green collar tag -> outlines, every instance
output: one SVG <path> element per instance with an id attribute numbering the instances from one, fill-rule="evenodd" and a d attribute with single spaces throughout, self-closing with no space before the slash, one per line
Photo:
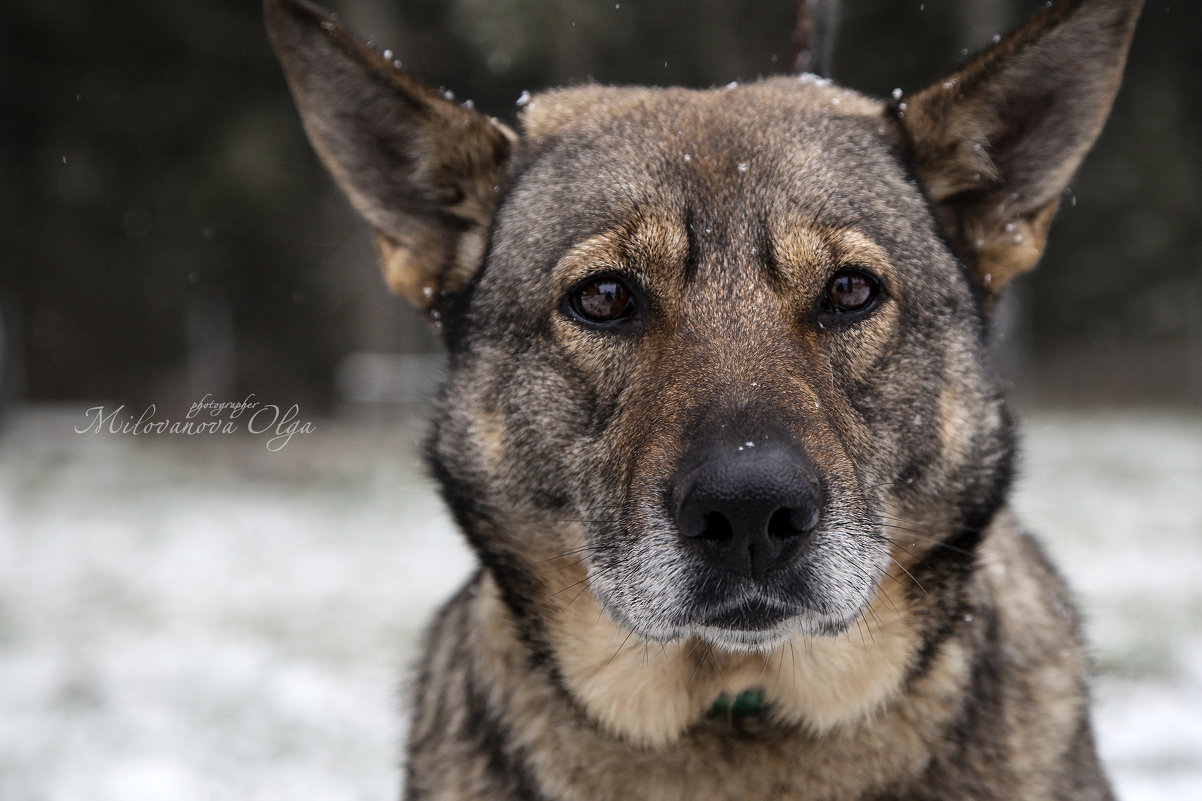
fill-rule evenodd
<path id="1" fill-rule="evenodd" d="M 763 713 L 767 706 L 763 691 L 757 690 L 748 690 L 740 693 L 733 700 L 728 694 L 723 694 L 718 697 L 707 714 L 707 718 L 711 719 L 720 718 L 729 718 L 736 721 Z"/>

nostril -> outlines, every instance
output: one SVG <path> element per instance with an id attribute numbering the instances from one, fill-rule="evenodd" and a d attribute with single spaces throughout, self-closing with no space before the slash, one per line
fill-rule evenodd
<path id="1" fill-rule="evenodd" d="M 704 516 L 704 524 L 700 535 L 702 539 L 721 544 L 730 540 L 733 535 L 733 529 L 728 519 L 719 512 L 710 512 Z"/>
<path id="2" fill-rule="evenodd" d="M 789 539 L 801 533 L 793 524 L 792 520 L 793 516 L 792 510 L 787 508 L 782 508 L 774 512 L 770 518 L 767 527 L 769 536 L 776 539 Z"/>
<path id="3" fill-rule="evenodd" d="M 813 529 L 817 523 L 816 509 L 810 512 L 786 507 L 775 510 L 768 522 L 767 531 L 770 537 L 780 540 L 790 539 L 800 536 Z"/>

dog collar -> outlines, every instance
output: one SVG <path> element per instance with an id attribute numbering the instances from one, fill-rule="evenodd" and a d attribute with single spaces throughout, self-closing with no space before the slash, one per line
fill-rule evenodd
<path id="1" fill-rule="evenodd" d="M 721 694 L 715 701 L 707 714 L 708 719 L 728 718 L 733 722 L 741 722 L 748 718 L 760 715 L 765 711 L 768 705 L 763 692 L 759 690 L 747 690 L 740 693 L 733 698 L 725 693 Z"/>

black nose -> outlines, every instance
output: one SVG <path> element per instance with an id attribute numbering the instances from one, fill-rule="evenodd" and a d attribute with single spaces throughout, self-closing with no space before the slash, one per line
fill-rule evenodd
<path id="1" fill-rule="evenodd" d="M 726 571 L 757 577 L 792 562 L 809 533 L 817 526 L 820 512 L 820 495 L 817 477 L 807 461 L 792 445 L 777 437 L 767 441 L 712 445 L 688 462 L 699 465 L 683 472 L 677 479 L 673 497 L 678 502 L 676 517 L 679 534 L 714 567 Z"/>

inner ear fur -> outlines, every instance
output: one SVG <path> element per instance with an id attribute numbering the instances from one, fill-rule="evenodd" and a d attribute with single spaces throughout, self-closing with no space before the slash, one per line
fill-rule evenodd
<path id="1" fill-rule="evenodd" d="M 495 205 L 500 172 L 516 137 L 508 127 L 443 97 L 349 34 L 324 10 L 304 0 L 265 0 L 265 14 L 272 43 L 281 63 L 307 133 L 317 153 L 358 212 L 372 225 L 388 286 L 428 312 L 441 296 L 464 287 L 481 265 Z"/>
<path id="2" fill-rule="evenodd" d="M 915 172 L 949 240 L 987 295 L 995 294 L 1015 276 L 1032 268 L 1043 252 L 1049 226 L 1063 191 L 1100 131 L 1116 94 L 1142 0 L 1058 0 L 947 78 L 901 101 L 895 109 L 908 138 Z"/>

